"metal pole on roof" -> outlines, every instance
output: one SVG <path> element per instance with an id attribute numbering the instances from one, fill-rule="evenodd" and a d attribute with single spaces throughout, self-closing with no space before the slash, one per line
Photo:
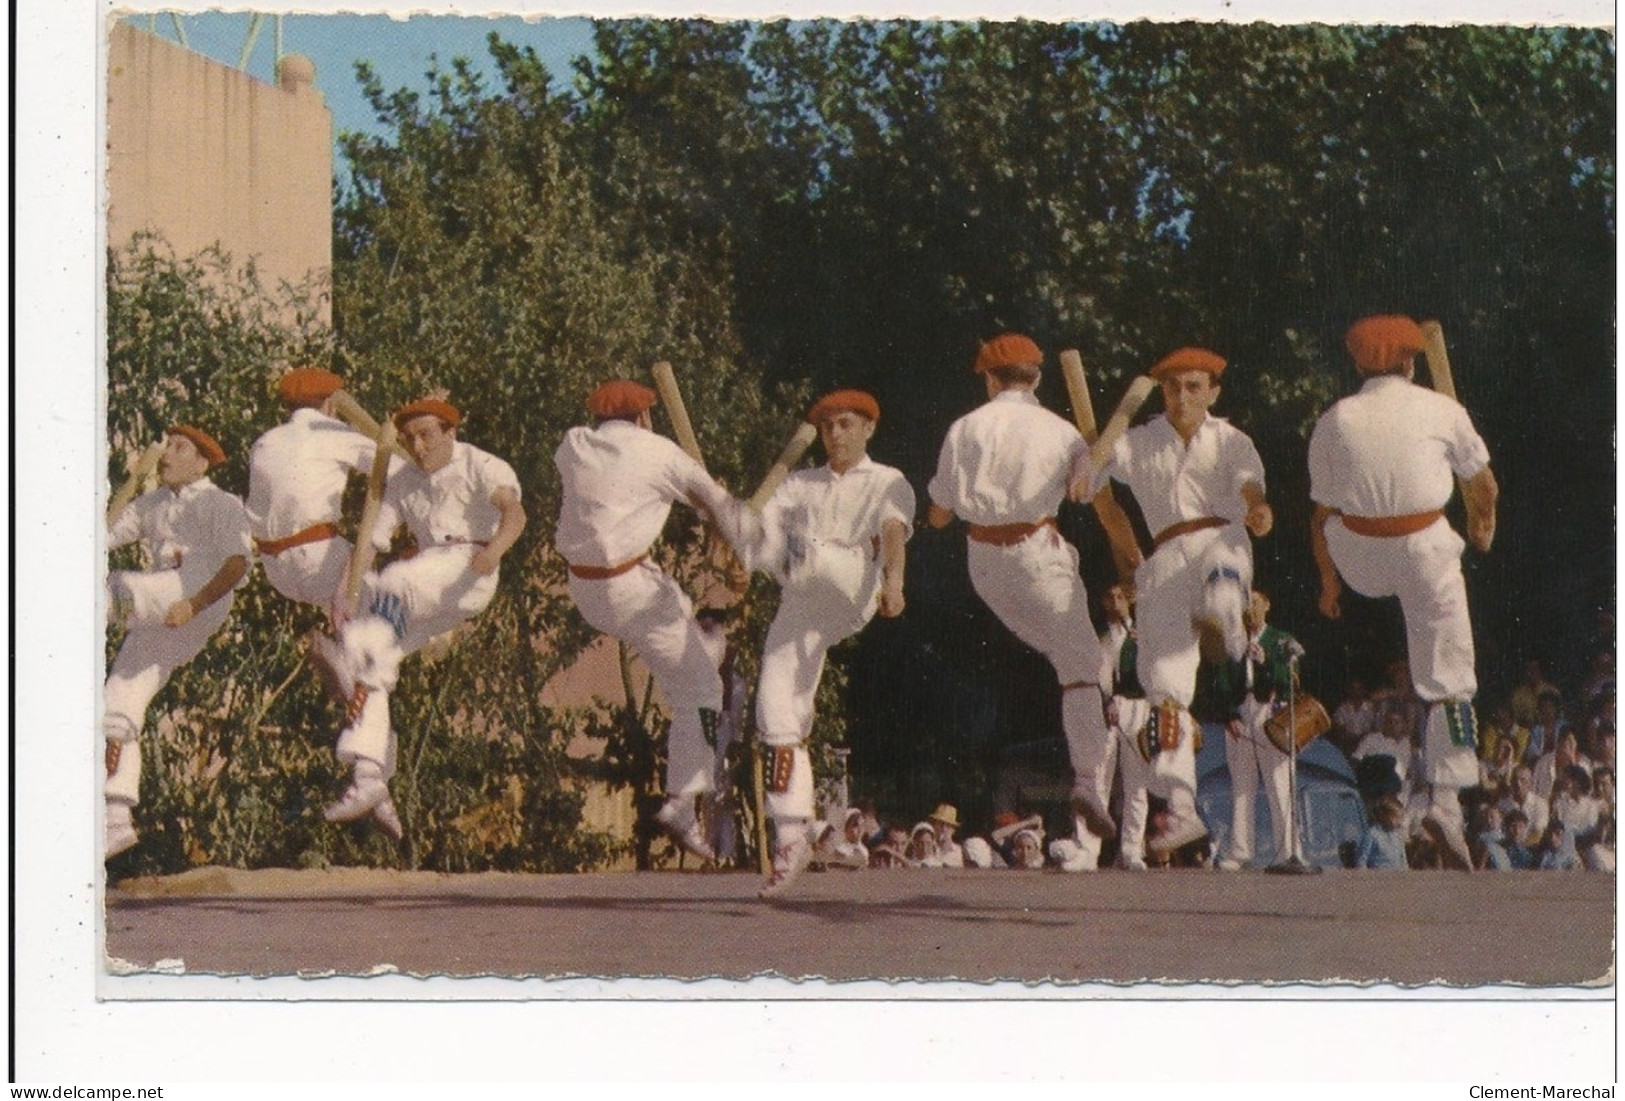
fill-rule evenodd
<path id="1" fill-rule="evenodd" d="M 185 48 L 190 48 L 189 44 L 189 40 L 178 12 L 171 11 L 170 15 L 174 30 L 181 45 Z"/>
<path id="2" fill-rule="evenodd" d="M 263 13 L 255 13 L 251 18 L 247 36 L 236 66 L 240 71 L 245 70 L 264 20 Z"/>
<path id="3" fill-rule="evenodd" d="M 280 80 L 280 63 L 284 54 L 284 17 L 281 13 L 274 15 L 274 75 Z"/>

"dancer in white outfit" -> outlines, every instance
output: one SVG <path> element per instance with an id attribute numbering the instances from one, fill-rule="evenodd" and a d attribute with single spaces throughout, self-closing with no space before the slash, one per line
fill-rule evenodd
<path id="1" fill-rule="evenodd" d="M 112 549 L 140 540 L 149 563 L 145 571 L 118 571 L 109 575 L 110 617 L 129 628 L 105 683 L 103 725 L 106 774 L 105 857 L 112 857 L 137 843 L 132 811 L 139 801 L 141 754 L 139 738 L 150 703 L 176 670 L 197 656 L 229 616 L 233 592 L 246 575 L 251 553 L 248 522 L 241 499 L 215 486 L 205 475 L 211 466 L 224 462 L 225 452 L 209 434 L 187 424 L 171 426 L 158 468 L 160 487 L 135 499 L 109 520 L 108 547 Z"/>
<path id="2" fill-rule="evenodd" d="M 686 851 L 704 861 L 717 858 L 699 820 L 695 799 L 714 788 L 715 755 L 712 748 L 724 702 L 723 681 L 687 594 L 648 557 L 676 500 L 703 511 L 743 559 L 755 541 L 757 529 L 749 511 L 674 442 L 652 431 L 651 411 L 656 392 L 630 380 L 612 380 L 597 387 L 587 403 L 595 425 L 569 429 L 554 456 L 564 490 L 554 544 L 569 566 L 569 591 L 588 625 L 629 645 L 649 668 L 670 709 L 665 802 L 658 814 L 659 822 Z"/>
<path id="3" fill-rule="evenodd" d="M 1476 720 L 1471 703 L 1477 689 L 1474 646 L 1460 558 L 1465 544 L 1443 515 L 1455 481 L 1459 479 L 1467 512 L 1468 538 L 1479 551 L 1488 553 L 1495 533 L 1498 491 L 1487 448 L 1461 404 L 1412 382 L 1416 357 L 1425 347 L 1420 327 L 1408 317 L 1381 314 L 1358 321 L 1347 333 L 1346 344 L 1365 381 L 1360 391 L 1335 403 L 1317 422 L 1308 447 L 1311 495 L 1315 505 L 1310 534 L 1321 581 L 1320 612 L 1337 619 L 1343 581 L 1367 597 L 1398 597 L 1405 623 L 1411 676 L 1417 695 L 1428 705 L 1423 734 L 1423 782 L 1431 786 L 1424 826 L 1456 867 L 1471 869 L 1458 791 L 1477 783 Z"/>
<path id="4" fill-rule="evenodd" d="M 390 722 L 388 700 L 398 678 L 401 660 L 480 613 L 496 594 L 500 561 L 521 534 L 526 523 L 517 477 L 508 463 L 457 438 L 462 413 L 448 402 L 432 398 L 409 403 L 392 416 L 403 444 L 414 460 L 389 478 L 373 534 L 373 547 L 387 551 L 396 528 L 404 524 L 412 540 L 412 550 L 367 579 L 365 606 L 340 632 L 340 656 L 334 677 L 348 697 L 347 724 L 336 743 L 339 760 L 353 766 L 354 780 L 341 799 L 325 809 L 326 820 L 342 823 L 372 815 L 387 834 L 398 840 L 403 830 L 387 785 L 395 770 L 397 736 Z"/>
<path id="5" fill-rule="evenodd" d="M 1030 337 L 1006 333 L 981 346 L 974 369 L 984 377 L 988 402 L 950 426 L 930 488 L 929 524 L 942 528 L 957 516 L 967 521 L 969 572 L 974 589 L 1013 634 L 1049 659 L 1062 686 L 1062 723 L 1074 776 L 1072 797 L 1082 869 L 1096 867 L 1101 841 L 1116 832 L 1108 811 L 1110 774 L 1109 741 L 1101 687 L 1102 655 L 1088 613 L 1088 598 L 1079 572 L 1077 551 L 1057 532 L 1054 516 L 1063 498 L 1085 501 L 1093 497 L 1087 446 L 1073 424 L 1041 407 L 1035 396 L 1043 355 Z"/>
<path id="6" fill-rule="evenodd" d="M 830 647 L 861 630 L 876 613 L 893 618 L 904 610 L 904 551 L 916 506 L 914 493 L 899 470 L 874 462 L 866 452 L 881 414 L 875 398 L 863 391 L 839 390 L 813 404 L 806 419 L 816 426 L 828 460 L 824 466 L 791 473 L 763 508 L 760 562 L 782 584 L 782 599 L 763 648 L 757 702 L 758 729 L 769 756 L 766 810 L 775 828 L 773 871 L 762 893 L 768 899 L 784 892 L 805 867 L 812 852 L 806 830 L 814 818 L 814 777 L 805 743 L 814 719 L 814 699 Z"/>
<path id="7" fill-rule="evenodd" d="M 1205 637 L 1212 640 L 1207 649 L 1239 661 L 1246 648 L 1246 632 L 1241 620 L 1251 585 L 1252 559 L 1248 533 L 1262 538 L 1273 527 L 1273 513 L 1266 500 L 1263 465 L 1250 438 L 1209 411 L 1220 395 L 1219 380 L 1227 361 L 1205 348 L 1181 348 L 1155 364 L 1149 374 L 1160 383 L 1166 414 L 1129 430 L 1116 444 L 1103 475 L 1129 486 L 1153 534 L 1154 551 L 1137 569 L 1138 677 L 1150 702 L 1157 742 L 1171 749 L 1193 725 L 1189 714 Z M 1131 530 L 1108 486 L 1095 501 L 1120 560 L 1131 560 L 1139 548 L 1120 545 Z M 1207 832 L 1196 815 L 1175 813 L 1176 825 L 1165 841 L 1193 841 Z"/>

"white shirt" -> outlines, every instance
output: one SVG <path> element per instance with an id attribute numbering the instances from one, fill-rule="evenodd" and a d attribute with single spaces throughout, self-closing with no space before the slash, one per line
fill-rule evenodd
<path id="1" fill-rule="evenodd" d="M 1213 516 L 1233 523 L 1244 520 L 1247 508 L 1240 489 L 1249 482 L 1265 488 L 1263 464 L 1250 437 L 1222 419 L 1207 415 L 1186 444 L 1165 415 L 1125 432 L 1114 448 L 1103 474 L 1129 486 L 1153 536 L 1180 522 Z"/>
<path id="2" fill-rule="evenodd" d="M 420 550 L 439 545 L 491 541 L 500 526 L 501 512 L 491 499 L 499 489 L 510 489 L 517 500 L 521 488 L 510 464 L 470 444 L 454 441 L 450 462 L 430 475 L 414 464 L 405 464 L 388 480 L 374 533 L 374 543 L 386 550 L 395 527 L 404 523 Z"/>
<path id="3" fill-rule="evenodd" d="M 151 570 L 181 569 L 184 588 L 191 593 L 214 576 L 230 556 L 250 557 L 252 553 L 247 516 L 241 500 L 202 477 L 176 490 L 163 486 L 137 497 L 127 506 L 109 530 L 108 548 L 120 547 L 139 539 L 145 548 Z"/>
<path id="4" fill-rule="evenodd" d="M 1313 501 L 1348 515 L 1376 518 L 1412 515 L 1441 509 L 1451 497 L 1454 476 L 1469 480 L 1489 464 L 1488 450 L 1464 408 L 1455 401 L 1399 376 L 1378 376 L 1367 381 L 1360 391 L 1336 402 L 1318 421 L 1310 439 L 1308 458 Z"/>
<path id="5" fill-rule="evenodd" d="M 1524 813 L 1528 820 L 1526 836 L 1530 845 L 1538 844 L 1540 838 L 1546 830 L 1550 813 L 1548 801 L 1532 789 L 1522 802 L 1515 799 L 1510 793 L 1500 801 L 1499 807 L 1504 821 L 1506 814 L 1515 809 Z"/>
<path id="6" fill-rule="evenodd" d="M 1577 838 L 1594 830 L 1598 823 L 1602 810 L 1601 802 L 1589 795 L 1575 796 L 1563 793 L 1550 801 L 1550 817 L 1564 822 L 1571 837 Z"/>
<path id="7" fill-rule="evenodd" d="M 554 456 L 563 484 L 561 511 L 554 545 L 568 563 L 579 566 L 606 567 L 619 565 L 645 554 L 662 531 L 674 500 L 697 501 L 715 516 L 727 514 L 731 497 L 696 461 L 671 440 L 626 420 L 607 420 L 596 426 L 569 429 Z"/>
<path id="8" fill-rule="evenodd" d="M 376 451 L 374 441 L 348 425 L 313 408 L 295 409 L 288 421 L 266 432 L 254 443 L 250 456 L 250 486 L 246 504 L 252 531 L 259 539 L 284 539 L 316 524 L 336 522 L 341 516 L 341 503 L 350 471 L 369 471 Z M 393 460 L 392 472 L 401 466 L 400 459 Z"/>
<path id="9" fill-rule="evenodd" d="M 770 565 L 783 561 L 787 547 L 798 539 L 844 547 L 872 547 L 888 521 L 900 522 L 908 534 L 916 507 L 916 495 L 901 472 L 865 457 L 841 474 L 827 466 L 794 471 L 773 494 L 763 509 L 763 560 Z"/>
<path id="10" fill-rule="evenodd" d="M 1039 522 L 1054 515 L 1072 483 L 1089 473 L 1088 448 L 1075 426 L 1043 407 L 1029 390 L 1006 390 L 951 425 L 941 450 L 937 470 L 928 487 L 930 500 L 970 523 L 987 526 Z"/>
<path id="11" fill-rule="evenodd" d="M 1413 750 L 1409 743 L 1390 738 L 1379 731 L 1375 731 L 1365 736 L 1358 744 L 1352 756 L 1357 761 L 1369 756 L 1378 755 L 1386 755 L 1393 758 L 1397 775 L 1402 783 L 1408 778 Z"/>

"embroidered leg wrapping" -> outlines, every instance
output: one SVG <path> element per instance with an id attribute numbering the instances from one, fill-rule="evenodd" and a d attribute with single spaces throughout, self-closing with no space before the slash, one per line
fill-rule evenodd
<path id="1" fill-rule="evenodd" d="M 814 814 L 814 788 L 810 756 L 804 747 L 797 745 L 764 746 L 766 753 L 766 812 L 777 824 L 785 820 L 810 820 Z"/>

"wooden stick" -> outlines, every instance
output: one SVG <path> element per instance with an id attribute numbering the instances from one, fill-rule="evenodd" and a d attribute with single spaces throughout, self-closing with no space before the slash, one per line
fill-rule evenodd
<path id="1" fill-rule="evenodd" d="M 1097 476 L 1107 464 L 1118 439 L 1124 434 L 1134 416 L 1156 388 L 1156 384 L 1149 376 L 1139 376 L 1133 380 L 1099 437 L 1091 447 L 1091 468 Z"/>
<path id="2" fill-rule="evenodd" d="M 1059 358 L 1062 371 L 1072 405 L 1075 422 L 1086 443 L 1093 445 L 1098 437 L 1098 427 L 1090 393 L 1087 386 L 1083 363 L 1080 355 L 1076 350 L 1068 349 L 1061 352 Z"/>
<path id="3" fill-rule="evenodd" d="M 157 468 L 167 445 L 167 439 L 151 444 L 141 453 L 126 479 L 110 499 L 107 507 L 106 518 L 107 525 L 111 527 L 129 504 L 140 491 L 142 485 Z"/>
<path id="4" fill-rule="evenodd" d="M 335 412 L 337 416 L 377 442 L 380 437 L 381 428 L 379 422 L 370 415 L 348 392 L 341 389 L 334 393 Z M 392 448 L 396 454 L 407 461 L 412 461 L 412 455 L 397 441 L 386 446 L 386 451 Z"/>
<path id="5" fill-rule="evenodd" d="M 1427 362 L 1433 387 L 1438 392 L 1459 402 L 1441 326 L 1437 320 L 1424 321 L 1420 326 L 1424 340 L 1424 356 Z"/>
<path id="6" fill-rule="evenodd" d="M 652 368 L 653 381 L 671 419 L 675 438 L 684 451 L 704 466 L 704 459 L 671 365 L 668 361 L 658 361 Z"/>
<path id="7" fill-rule="evenodd" d="M 381 505 L 392 451 L 396 444 L 396 430 L 393 422 L 382 425 L 378 430 L 377 447 L 368 480 L 363 508 L 342 591 L 342 600 L 347 614 L 354 615 L 357 609 L 362 581 L 376 554 L 372 539 Z"/>
<path id="8" fill-rule="evenodd" d="M 748 502 L 750 508 L 759 513 L 777 489 L 784 481 L 817 437 L 818 429 L 810 423 L 803 421 L 795 429 L 759 486 Z"/>

